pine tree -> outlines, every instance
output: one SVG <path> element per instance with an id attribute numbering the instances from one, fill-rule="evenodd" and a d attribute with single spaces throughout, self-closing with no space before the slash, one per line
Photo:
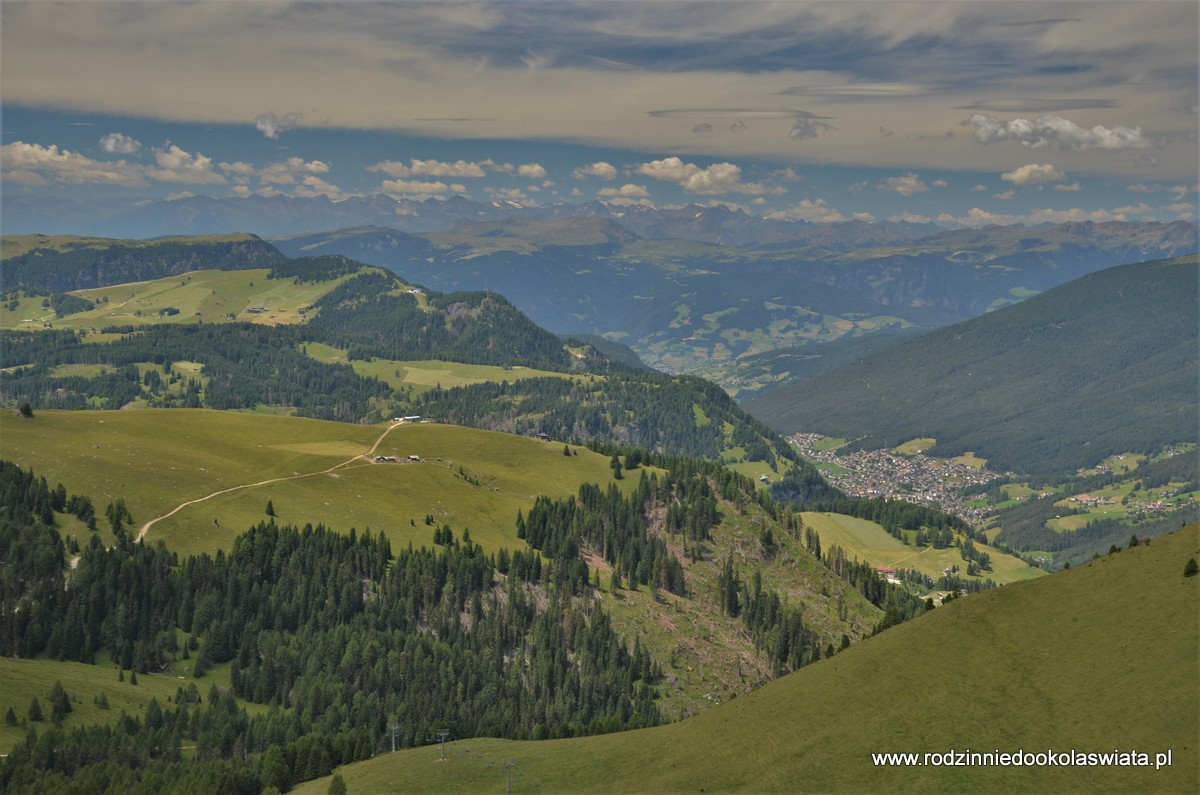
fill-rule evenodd
<path id="1" fill-rule="evenodd" d="M 31 405 L 28 400 L 21 404 L 19 411 L 20 415 L 25 418 L 33 418 L 34 414 Z"/>
<path id="2" fill-rule="evenodd" d="M 6 725 L 11 726 L 16 726 L 18 723 L 18 721 L 14 711 L 10 705 L 5 715 L 5 721 Z"/>
<path id="3" fill-rule="evenodd" d="M 328 795 L 347 795 L 347 788 L 343 778 L 339 772 L 335 772 L 331 780 L 327 791 Z"/>
<path id="4" fill-rule="evenodd" d="M 272 517 L 276 517 L 277 515 L 271 500 L 268 500 L 265 511 L 265 515 Z"/>
<path id="5" fill-rule="evenodd" d="M 1200 573 L 1200 567 L 1194 557 L 1189 559 L 1184 569 L 1184 576 L 1189 577 L 1196 576 L 1199 571 Z"/>
<path id="6" fill-rule="evenodd" d="M 28 712 L 28 718 L 32 721 L 43 721 L 43 715 L 42 708 L 37 698 L 35 696 L 31 702 Z"/>

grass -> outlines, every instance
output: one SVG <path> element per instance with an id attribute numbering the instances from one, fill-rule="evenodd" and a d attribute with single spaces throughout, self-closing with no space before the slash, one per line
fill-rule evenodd
<path id="1" fill-rule="evenodd" d="M 974 469 L 981 470 L 985 468 L 988 460 L 978 456 L 973 452 L 969 451 L 961 455 L 950 459 L 955 463 L 970 467 Z"/>
<path id="2" fill-rule="evenodd" d="M 1200 525 L 1064 572 L 959 600 L 687 721 L 649 730 L 569 740 L 524 743 L 484 738 L 449 742 L 444 763 L 435 746 L 387 754 L 340 769 L 351 793 L 500 791 L 505 785 L 504 759 L 512 760 L 512 792 L 931 792 L 1194 792 L 1200 787 L 1196 672 L 1200 664 L 1200 643 L 1195 616 L 1200 578 L 1181 576 L 1187 557 L 1200 555 Z M 872 752 L 1018 751 L 1105 752 L 1115 749 L 1173 753 L 1171 767 L 1009 766 L 876 767 Z M 297 786 L 298 795 L 325 793 L 329 777 Z"/>
<path id="3" fill-rule="evenodd" d="M 5 457 L 67 487 L 69 492 L 91 495 L 101 513 L 107 503 L 124 496 L 138 526 L 181 505 L 221 490 L 283 478 L 295 478 L 236 490 L 196 503 L 152 525 L 147 540 L 161 539 L 183 555 L 225 548 L 250 525 L 264 520 L 267 500 L 273 501 L 280 522 L 326 524 L 337 530 L 383 531 L 394 545 L 430 543 L 433 529 L 423 524 L 425 515 L 452 526 L 457 537 L 468 527 L 474 541 L 491 550 L 516 544 L 514 523 L 517 510 L 527 510 L 538 494 L 567 497 L 586 481 L 606 484 L 612 480 L 607 458 L 577 447 L 578 455 L 563 456 L 563 444 L 454 426 L 419 424 L 394 427 L 375 451 L 376 455 L 420 456 L 422 463 L 377 464 L 361 458 L 333 471 L 326 471 L 367 452 L 388 426 L 364 426 L 297 418 L 197 410 L 89 412 L 39 411 L 31 422 L 0 413 Z M 636 473 L 628 473 L 620 487 L 631 490 L 637 483 Z"/>
<path id="4" fill-rule="evenodd" d="M 155 280 L 80 290 L 70 293 L 94 302 L 95 309 L 58 318 L 51 309 L 42 307 L 42 297 L 22 298 L 17 308 L 10 311 L 7 304 L 0 306 L 0 328 L 42 328 L 45 322 L 56 328 L 95 332 L 107 326 L 174 324 L 242 321 L 274 325 L 303 322 L 301 311 L 350 276 L 314 283 L 301 283 L 291 279 L 268 279 L 268 268 L 238 271 L 202 270 Z M 159 313 L 169 308 L 178 309 L 178 314 L 164 315 Z M 260 306 L 266 311 L 249 311 Z"/>
<path id="5" fill-rule="evenodd" d="M 936 445 L 936 439 L 932 438 L 917 438 L 909 441 L 895 448 L 893 452 L 899 455 L 911 456 L 922 453 Z"/>
<path id="6" fill-rule="evenodd" d="M 97 652 L 95 665 L 47 659 L 20 659 L 0 657 L 0 716 L 12 708 L 19 721 L 27 716 L 33 697 L 38 699 L 46 719 L 40 722 L 28 721 L 26 725 L 42 732 L 51 725 L 49 694 L 55 682 L 60 682 L 70 698 L 72 710 L 62 722 L 66 728 L 116 722 L 123 712 L 136 716 L 155 698 L 163 708 L 168 707 L 178 688 L 194 683 L 204 699 L 213 685 L 224 688 L 230 687 L 230 663 L 210 667 L 201 679 L 182 674 L 187 661 L 177 660 L 168 671 L 157 674 L 138 674 L 137 685 L 130 684 L 130 672 L 124 671 L 124 681 L 118 681 L 118 667 L 109 660 L 108 651 Z M 0 753 L 7 753 L 16 744 L 24 741 L 26 730 L 21 725 L 9 726 L 0 720 Z M 252 713 L 266 711 L 264 706 L 238 701 Z M 103 693 L 110 707 L 106 710 L 97 706 L 96 700 Z M 181 645 L 187 636 L 180 633 Z"/>
<path id="7" fill-rule="evenodd" d="M 819 513 L 803 513 L 804 523 L 820 534 L 823 551 L 835 544 L 842 546 L 850 559 L 857 558 L 878 567 L 915 569 L 936 579 L 956 564 L 963 579 L 991 579 L 1000 585 L 1043 576 L 1045 571 L 1027 565 L 1020 559 L 1001 552 L 992 547 L 976 542 L 976 548 L 990 555 L 993 570 L 977 578 L 967 578 L 965 574 L 967 565 L 957 548 L 939 549 L 906 545 L 886 532 L 881 525 L 867 520 L 835 514 Z"/>
<path id="8" fill-rule="evenodd" d="M 439 386 L 446 389 L 454 387 L 489 382 L 515 381 L 542 377 L 581 378 L 577 376 L 520 366 L 509 367 L 471 364 L 434 360 L 413 361 L 374 359 L 370 361 L 355 360 L 348 362 L 359 375 L 378 378 L 395 389 L 410 388 L 416 396 Z M 307 343 L 304 348 L 310 357 L 325 363 L 346 362 L 346 351 L 320 343 Z"/>
<path id="9" fill-rule="evenodd" d="M 20 235 L 8 235 L 0 237 L 0 256 L 7 258 L 17 257 L 36 249 L 47 249 L 59 252 L 82 248 L 103 250 L 117 246 L 133 246 L 146 248 L 161 244 L 180 242 L 189 243 L 208 243 L 241 242 L 253 240 L 254 236 L 247 233 L 233 233 L 166 237 L 149 240 L 128 239 L 124 240 L 98 237 L 84 237 L 69 235 L 44 235 L 40 234 Z"/>

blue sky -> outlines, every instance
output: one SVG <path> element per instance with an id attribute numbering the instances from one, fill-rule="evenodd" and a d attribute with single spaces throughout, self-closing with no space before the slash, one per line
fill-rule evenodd
<path id="1" fill-rule="evenodd" d="M 954 225 L 1075 220 L 1196 220 L 1199 5 L 1193 2 L 779 2 L 442 3 L 7 2 L 0 9 L 0 96 L 3 102 L 2 193 L 76 198 L 289 195 L 504 198 L 528 204 L 590 200 L 667 205 L 723 202 L 756 214 L 816 221 L 905 219 Z"/>

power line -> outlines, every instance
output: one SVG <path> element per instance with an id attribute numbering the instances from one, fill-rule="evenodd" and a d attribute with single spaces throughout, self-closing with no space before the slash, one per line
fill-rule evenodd
<path id="1" fill-rule="evenodd" d="M 511 768 L 515 765 L 515 761 L 510 759 L 511 760 L 504 760 L 503 767 L 506 772 L 506 795 L 511 795 Z"/>
<path id="2" fill-rule="evenodd" d="M 445 761 L 444 746 L 446 736 L 450 733 L 448 729 L 440 729 L 437 733 L 441 744 L 439 761 Z"/>
<path id="3" fill-rule="evenodd" d="M 394 753 L 396 749 L 396 732 L 399 727 L 399 725 L 394 719 L 388 723 L 388 728 L 391 732 L 392 752 Z"/>

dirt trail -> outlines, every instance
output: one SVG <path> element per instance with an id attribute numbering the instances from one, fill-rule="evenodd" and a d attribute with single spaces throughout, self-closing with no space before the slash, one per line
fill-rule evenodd
<path id="1" fill-rule="evenodd" d="M 379 436 L 368 452 L 353 457 L 328 468 L 319 471 L 269 479 L 252 483 L 243 484 L 219 490 L 198 498 L 183 502 L 167 513 L 150 520 L 141 526 L 135 541 L 141 541 L 147 534 L 150 528 L 155 524 L 174 515 L 189 506 L 203 502 L 218 496 L 240 490 L 274 483 L 332 473 L 361 459 L 370 460 L 374 455 L 378 447 L 391 431 L 398 427 L 402 423 L 391 423 Z"/>

